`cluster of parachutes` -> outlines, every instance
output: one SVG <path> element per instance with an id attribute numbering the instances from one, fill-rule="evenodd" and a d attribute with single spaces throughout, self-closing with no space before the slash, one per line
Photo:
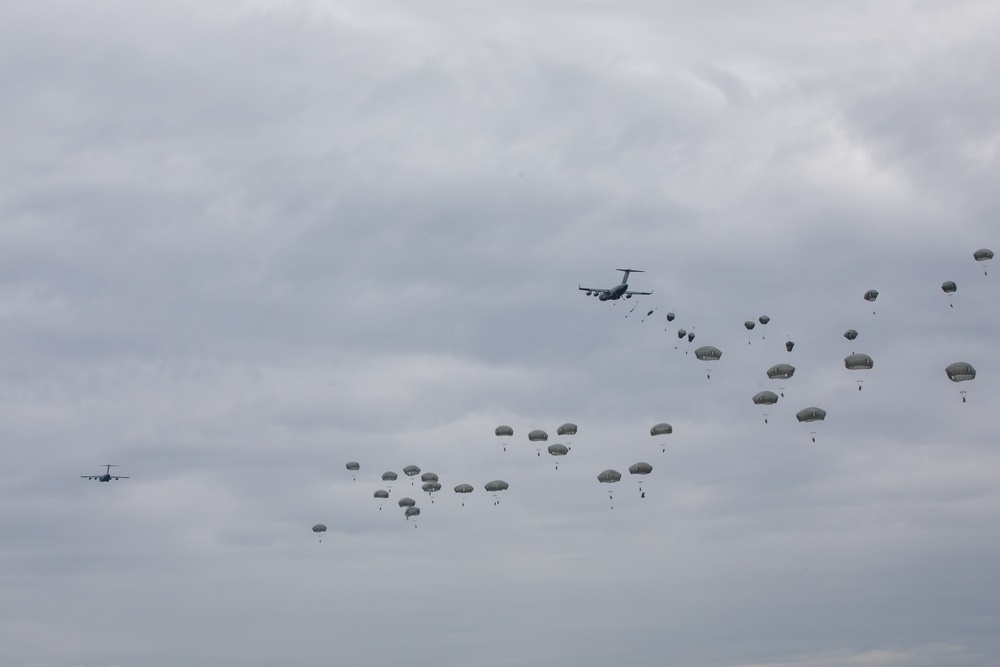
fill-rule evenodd
<path id="1" fill-rule="evenodd" d="M 542 448 L 555 459 L 555 466 L 558 471 L 559 460 L 569 454 L 572 448 L 564 443 L 545 444 L 550 436 L 542 428 L 528 431 L 527 440 L 536 445 L 537 456 L 541 456 Z M 420 475 L 421 487 L 433 505 L 434 495 L 443 488 L 436 473 L 424 472 L 416 465 L 408 465 L 401 470 L 410 478 Z M 953 382 L 959 383 L 975 379 L 977 370 L 968 362 L 960 361 L 949 364 L 944 370 L 946 377 Z M 852 352 L 843 359 L 844 367 L 850 371 L 867 371 L 874 368 L 874 359 L 866 353 Z M 826 419 L 827 411 L 817 406 L 808 406 L 795 413 L 796 421 L 804 423 L 820 422 Z M 783 381 L 792 378 L 796 370 L 791 363 L 777 363 L 766 370 L 767 379 Z M 613 486 L 622 480 L 622 473 L 609 467 L 597 475 L 598 483 L 610 485 L 608 492 L 612 510 L 614 506 Z M 763 406 L 774 406 L 784 395 L 784 386 L 777 391 L 762 390 L 752 396 L 753 404 Z M 641 481 L 654 470 L 648 462 L 640 461 L 628 466 L 628 472 L 639 480 L 640 498 L 646 498 Z M 722 357 L 722 351 L 716 346 L 704 345 L 694 350 L 695 360 L 706 362 L 718 362 Z M 375 491 L 373 495 L 379 502 L 379 510 L 390 495 L 391 485 L 398 477 L 394 471 L 385 471 L 380 478 L 387 486 Z M 414 519 L 422 512 L 412 497 L 402 497 L 397 502 L 407 520 Z M 499 504 L 499 494 L 510 487 L 506 481 L 497 479 L 487 483 L 482 487 L 493 496 L 494 505 Z M 514 437 L 514 429 L 506 423 L 495 427 L 495 436 L 502 439 L 503 451 L 507 450 L 508 438 Z M 651 427 L 650 436 L 657 438 L 673 434 L 672 424 L 662 422 Z M 983 248 L 972 253 L 975 260 L 984 263 L 984 275 L 988 274 L 985 265 L 995 256 L 991 250 Z M 556 429 L 557 436 L 575 436 L 579 430 L 575 423 L 566 422 Z M 765 314 L 743 322 L 745 330 L 752 332 L 758 323 L 766 326 L 771 318 Z M 454 487 L 454 492 L 463 498 L 475 490 L 471 484 L 461 483 Z M 676 338 L 691 343 L 695 338 L 694 332 L 679 327 Z M 948 280 L 941 284 L 942 291 L 949 296 L 957 292 L 958 287 L 955 281 Z M 873 305 L 880 293 L 873 288 L 864 292 L 863 299 Z M 351 461 L 345 466 L 355 480 L 360 467 L 359 462 Z M 842 336 L 849 341 L 855 341 L 860 335 L 854 328 L 845 331 Z M 313 531 L 321 537 L 327 528 L 323 523 L 313 525 Z M 786 351 L 792 353 L 796 343 L 790 339 L 785 342 Z M 667 322 L 672 322 L 676 316 L 673 310 L 666 315 Z M 657 440 L 662 452 L 666 452 L 666 440 Z M 964 389 L 961 393 L 962 401 L 967 402 Z M 862 380 L 857 380 L 859 392 L 862 388 Z M 646 313 L 647 318 L 655 312 L 655 308 Z M 812 442 L 816 441 L 815 432 L 811 432 Z M 768 415 L 764 413 L 764 422 L 768 424 Z"/>

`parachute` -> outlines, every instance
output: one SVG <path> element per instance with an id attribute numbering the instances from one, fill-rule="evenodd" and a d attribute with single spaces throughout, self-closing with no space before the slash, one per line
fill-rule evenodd
<path id="1" fill-rule="evenodd" d="M 438 491 L 442 488 L 442 485 L 436 481 L 428 481 L 422 485 L 422 490 L 430 495 L 431 494 Z M 433 503 L 433 499 L 430 501 Z"/>
<path id="2" fill-rule="evenodd" d="M 668 423 L 660 423 L 653 426 L 650 430 L 650 435 L 652 436 L 663 435 L 672 433 L 672 425 Z"/>
<path id="3" fill-rule="evenodd" d="M 473 492 L 474 488 L 472 485 L 466 484 L 460 484 L 454 487 L 454 492 L 457 494 L 468 494 Z M 464 498 L 461 504 L 464 508 Z"/>
<path id="4" fill-rule="evenodd" d="M 389 492 L 385 490 L 376 490 L 373 494 L 375 498 L 380 500 L 379 506 L 379 510 L 383 509 L 382 508 L 382 502 L 389 497 Z"/>
<path id="5" fill-rule="evenodd" d="M 578 429 L 577 425 L 572 423 L 566 423 L 558 427 L 557 431 L 557 435 L 575 435 Z"/>
<path id="6" fill-rule="evenodd" d="M 602 483 L 607 483 L 611 484 L 616 483 L 621 480 L 621 473 L 612 469 L 606 469 L 597 476 L 598 481 Z M 609 499 L 611 502 L 611 509 L 613 509 L 613 491 L 609 489 Z"/>
<path id="7" fill-rule="evenodd" d="M 877 298 L 880 293 L 876 290 L 869 290 L 864 293 L 863 298 L 867 301 L 873 303 Z M 876 312 L 873 310 L 873 315 Z"/>
<path id="8" fill-rule="evenodd" d="M 974 259 L 978 262 L 989 262 L 994 257 L 994 253 L 990 249 L 984 248 L 975 251 L 973 254 Z M 984 275 L 988 275 L 986 270 L 984 267 Z"/>
<path id="9" fill-rule="evenodd" d="M 753 330 L 755 326 L 755 322 L 751 320 L 749 320 L 744 322 L 744 325 L 747 330 Z"/>
<path id="10" fill-rule="evenodd" d="M 322 536 L 321 534 L 327 531 L 327 527 L 322 523 L 318 523 L 312 527 L 312 531 L 320 535 L 319 541 L 322 542 Z"/>
<path id="11" fill-rule="evenodd" d="M 703 346 L 695 349 L 695 355 L 697 359 L 704 361 L 716 361 L 720 359 L 722 354 L 721 350 L 713 346 Z"/>
<path id="12" fill-rule="evenodd" d="M 509 487 L 508 483 L 502 480 L 494 480 L 486 484 L 484 488 L 493 494 L 494 500 L 494 506 L 499 505 L 499 500 L 498 493 L 508 489 Z"/>
<path id="13" fill-rule="evenodd" d="M 853 329 L 849 329 L 842 334 L 846 339 L 851 341 L 855 340 L 858 336 L 858 332 Z"/>
<path id="14" fill-rule="evenodd" d="M 495 428 L 495 432 L 496 436 L 513 436 L 513 429 L 508 425 L 501 425 Z M 506 443 L 503 444 L 503 450 L 506 451 Z"/>
<path id="15" fill-rule="evenodd" d="M 945 371 L 948 378 L 952 381 L 957 383 L 974 379 L 976 376 L 976 371 L 972 365 L 966 362 L 956 362 L 946 367 Z M 962 403 L 966 402 L 965 390 L 959 392 L 962 397 Z"/>
<path id="16" fill-rule="evenodd" d="M 402 508 L 405 507 L 412 507 L 416 504 L 414 499 L 407 497 L 399 499 L 398 506 Z"/>
<path id="17" fill-rule="evenodd" d="M 850 370 L 864 370 L 873 368 L 873 359 L 867 354 L 856 353 L 847 356 L 844 360 L 845 367 Z"/>
<path id="18" fill-rule="evenodd" d="M 645 462 L 638 462 L 629 467 L 629 473 L 632 475 L 636 475 L 645 476 L 652 472 L 653 467 L 649 464 Z M 640 478 L 639 483 L 640 498 L 644 498 L 645 494 L 642 489 L 642 482 Z"/>
<path id="19" fill-rule="evenodd" d="M 426 472 L 421 475 L 421 482 L 438 482 L 439 480 L 438 475 L 432 472 Z"/>
<path id="20" fill-rule="evenodd" d="M 767 374 L 768 378 L 773 379 L 786 379 L 791 378 L 795 371 L 795 367 L 789 364 L 777 364 L 768 369 Z"/>
<path id="21" fill-rule="evenodd" d="M 946 281 L 942 283 L 941 288 L 945 293 L 949 294 L 953 293 L 957 291 L 957 284 L 953 281 Z"/>
<path id="22" fill-rule="evenodd" d="M 395 472 L 391 471 L 387 471 L 383 473 L 381 479 L 384 481 L 393 481 L 397 480 L 398 476 Z"/>
<path id="23" fill-rule="evenodd" d="M 722 352 L 717 348 L 713 346 L 703 346 L 695 349 L 695 355 L 698 360 L 707 361 L 717 361 L 721 358 Z M 707 377 L 710 379 L 710 373 L 706 372 Z"/>
<path id="24" fill-rule="evenodd" d="M 786 351 L 791 352 L 794 347 L 795 343 L 793 341 L 789 340 L 785 342 Z"/>
<path id="25" fill-rule="evenodd" d="M 966 362 L 956 362 L 946 367 L 945 371 L 949 379 L 955 382 L 971 380 L 976 377 L 976 371 L 972 365 Z"/>
<path id="26" fill-rule="evenodd" d="M 671 311 L 667 313 L 666 318 L 668 322 L 672 322 L 675 318 L 675 312 Z"/>
<path id="27" fill-rule="evenodd" d="M 410 465 L 403 468 L 404 475 L 405 474 L 411 478 L 420 473 L 420 468 L 415 465 Z M 411 486 L 413 483 L 411 480 Z"/>
<path id="28" fill-rule="evenodd" d="M 535 442 L 540 441 L 545 441 L 549 438 L 547 434 L 544 430 L 538 429 L 529 432 L 528 437 L 529 441 Z"/>
<path id="29" fill-rule="evenodd" d="M 758 321 L 763 325 L 767 325 L 770 320 L 769 316 L 765 315 L 763 315 L 758 318 Z"/>
<path id="30" fill-rule="evenodd" d="M 569 452 L 571 448 L 563 444 L 556 443 L 548 446 L 547 450 L 550 455 L 558 457 L 565 456 Z M 558 470 L 558 460 L 557 458 L 555 465 L 556 470 Z"/>
<path id="31" fill-rule="evenodd" d="M 650 430 L 650 435 L 652 436 L 667 435 L 672 433 L 672 425 L 668 423 L 660 423 L 653 426 Z M 665 443 L 661 443 L 661 451 L 665 453 Z"/>
<path id="32" fill-rule="evenodd" d="M 351 461 L 346 464 L 346 470 L 352 471 L 352 479 L 356 480 L 356 476 L 354 473 L 360 469 L 360 464 L 355 461 Z"/>
<path id="33" fill-rule="evenodd" d="M 779 398 L 778 394 L 765 390 L 754 395 L 752 399 L 755 405 L 772 405 L 777 403 Z"/>

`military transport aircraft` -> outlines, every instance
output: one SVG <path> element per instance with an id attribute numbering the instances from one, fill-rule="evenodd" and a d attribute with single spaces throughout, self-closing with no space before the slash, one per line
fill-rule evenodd
<path id="1" fill-rule="evenodd" d="M 652 291 L 648 292 L 628 291 L 628 278 L 631 273 L 639 273 L 644 271 L 631 269 L 615 269 L 624 273 L 621 283 L 611 288 L 585 288 L 579 285 L 579 290 L 585 291 L 588 296 L 597 296 L 600 301 L 617 300 L 623 296 L 628 299 L 635 295 L 651 295 Z"/>
<path id="2" fill-rule="evenodd" d="M 119 467 L 114 464 L 104 464 L 106 467 L 106 473 L 102 475 L 81 475 L 81 478 L 96 480 L 100 482 L 108 482 L 112 480 L 127 479 L 130 477 L 126 476 L 114 476 L 110 475 L 110 467 Z"/>

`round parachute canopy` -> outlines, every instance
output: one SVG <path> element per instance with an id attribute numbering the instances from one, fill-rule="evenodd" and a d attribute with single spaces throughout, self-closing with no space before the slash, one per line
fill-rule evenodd
<path id="1" fill-rule="evenodd" d="M 405 515 L 407 518 L 420 515 L 420 508 L 413 506 L 408 506 L 405 511 Z"/>
<path id="2" fill-rule="evenodd" d="M 545 441 L 549 438 L 547 434 L 544 430 L 538 429 L 529 432 L 528 437 L 529 441 L 535 442 L 538 441 Z"/>
<path id="3" fill-rule="evenodd" d="M 428 472 L 421 475 L 421 482 L 436 482 L 440 480 L 437 474 L 430 472 Z"/>
<path id="4" fill-rule="evenodd" d="M 681 328 L 680 328 L 677 333 L 678 339 L 682 339 L 687 335 L 687 331 L 685 329 Z"/>
<path id="5" fill-rule="evenodd" d="M 754 395 L 752 399 L 755 405 L 772 405 L 777 403 L 779 398 L 778 394 L 765 390 Z"/>
<path id="6" fill-rule="evenodd" d="M 426 492 L 430 493 L 438 491 L 442 488 L 441 484 L 435 481 L 436 482 L 428 482 L 422 485 L 422 490 Z"/>
<path id="7" fill-rule="evenodd" d="M 395 472 L 391 471 L 386 471 L 388 472 L 383 473 L 382 478 L 383 481 L 393 481 L 397 480 L 398 476 Z"/>
<path id="8" fill-rule="evenodd" d="M 555 456 L 563 456 L 567 454 L 570 450 L 570 448 L 563 444 L 553 444 L 549 445 L 547 449 L 549 454 Z"/>
<path id="9" fill-rule="evenodd" d="M 851 340 L 855 340 L 858 336 L 858 332 L 853 329 L 849 329 L 842 334 L 846 339 Z"/>
<path id="10" fill-rule="evenodd" d="M 653 469 L 651 465 L 645 462 L 638 462 L 629 467 L 629 473 L 633 475 L 645 475 L 651 473 Z"/>
<path id="11" fill-rule="evenodd" d="M 660 423 L 653 426 L 650 430 L 650 435 L 652 436 L 663 435 L 672 433 L 672 425 L 668 423 Z"/>
<path id="12" fill-rule="evenodd" d="M 766 325 L 770 320 L 769 316 L 765 315 L 763 315 L 758 318 L 758 320 L 762 325 Z"/>
<path id="13" fill-rule="evenodd" d="M 414 499 L 407 497 L 399 499 L 398 503 L 399 507 L 413 507 L 416 503 Z"/>
<path id="14" fill-rule="evenodd" d="M 994 253 L 989 249 L 985 248 L 981 248 L 973 253 L 973 256 L 976 261 L 985 261 L 990 260 L 994 257 Z"/>
<path id="15" fill-rule="evenodd" d="M 695 337 L 695 333 L 693 332 L 689 332 L 687 335 L 688 341 L 691 342 L 693 341 Z"/>
<path id="16" fill-rule="evenodd" d="M 793 341 L 790 340 L 785 342 L 786 351 L 791 352 L 794 347 L 795 343 Z"/>
<path id="17" fill-rule="evenodd" d="M 666 318 L 668 322 L 672 322 L 675 318 L 675 312 L 671 311 L 667 313 Z"/>
<path id="18" fill-rule="evenodd" d="M 467 494 L 473 492 L 474 488 L 472 485 L 466 484 L 460 484 L 454 487 L 454 492 L 461 494 Z"/>
<path id="19" fill-rule="evenodd" d="M 873 302 L 878 298 L 879 292 L 876 290 L 867 290 L 864 294 L 864 298 L 866 301 Z"/>
<path id="20" fill-rule="evenodd" d="M 956 362 L 946 367 L 945 371 L 949 379 L 955 382 L 971 380 L 976 377 L 976 371 L 972 365 L 966 362 Z"/>
<path id="21" fill-rule="evenodd" d="M 352 471 L 356 471 L 360 469 L 360 465 L 359 463 L 355 461 L 351 461 L 346 464 L 346 469 Z"/>
<path id="22" fill-rule="evenodd" d="M 821 421 L 825 419 L 826 411 L 817 407 L 808 407 L 796 413 L 796 417 L 799 422 L 806 422 Z"/>
<path id="23" fill-rule="evenodd" d="M 942 283 L 941 288 L 945 293 L 953 293 L 957 291 L 957 284 L 953 281 L 946 281 Z"/>
<path id="24" fill-rule="evenodd" d="M 320 533 L 328 531 L 327 530 L 327 526 L 321 523 L 318 523 L 312 527 L 312 531 L 316 533 Z"/>
<path id="25" fill-rule="evenodd" d="M 513 429 L 508 425 L 501 425 L 495 428 L 495 432 L 496 436 L 513 436 Z"/>
<path id="26" fill-rule="evenodd" d="M 768 369 L 767 376 L 771 379 L 786 379 L 791 378 L 795 371 L 795 367 L 789 364 L 777 364 Z"/>
<path id="27" fill-rule="evenodd" d="M 389 492 L 385 490 L 376 490 L 373 495 L 376 498 L 384 499 L 389 497 Z"/>
<path id="28" fill-rule="evenodd" d="M 420 473 L 420 468 L 415 465 L 409 465 L 404 468 L 403 471 L 407 476 L 414 476 Z"/>
<path id="29" fill-rule="evenodd" d="M 713 346 L 703 346 L 696 349 L 694 353 L 697 359 L 705 361 L 715 361 L 720 359 L 722 354 L 721 350 Z"/>
<path id="30" fill-rule="evenodd" d="M 485 486 L 485 490 L 492 492 L 496 492 L 505 490 L 509 488 L 509 484 L 502 480 L 495 480 L 487 483 Z"/>
<path id="31" fill-rule="evenodd" d="M 578 428 L 576 424 L 570 423 L 566 423 L 558 427 L 557 431 L 557 435 L 573 435 L 577 434 Z"/>
<path id="32" fill-rule="evenodd" d="M 747 330 L 753 330 L 755 326 L 755 322 L 751 320 L 749 320 L 744 322 L 744 325 Z"/>
<path id="33" fill-rule="evenodd" d="M 844 360 L 845 367 L 850 370 L 863 370 L 873 368 L 873 359 L 867 354 L 856 353 L 847 356 Z"/>
<path id="34" fill-rule="evenodd" d="M 598 481 L 602 483 L 614 483 L 620 481 L 621 477 L 621 473 L 615 470 L 611 469 L 607 469 L 601 473 L 597 476 Z"/>

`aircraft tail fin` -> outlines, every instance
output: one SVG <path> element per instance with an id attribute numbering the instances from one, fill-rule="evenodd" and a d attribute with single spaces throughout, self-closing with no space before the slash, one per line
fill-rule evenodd
<path id="1" fill-rule="evenodd" d="M 622 279 L 621 284 L 627 284 L 628 278 L 631 273 L 640 273 L 645 271 L 639 270 L 624 268 L 626 269 L 615 269 L 618 271 L 624 272 L 624 275 Z"/>

